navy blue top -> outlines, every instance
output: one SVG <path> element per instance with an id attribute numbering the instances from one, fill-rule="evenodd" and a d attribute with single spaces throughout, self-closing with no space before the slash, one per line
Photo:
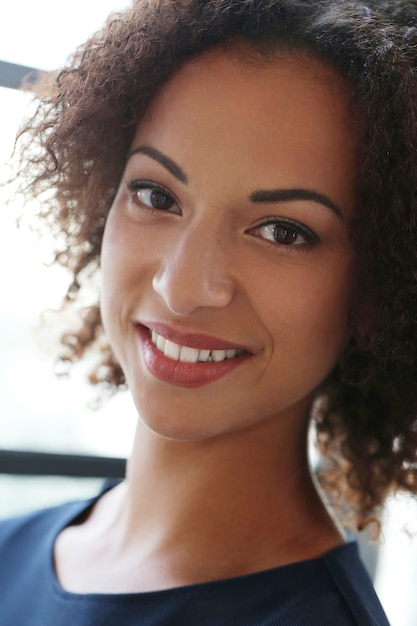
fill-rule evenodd
<path id="1" fill-rule="evenodd" d="M 368 576 L 359 558 L 357 544 L 348 543 L 331 551 L 322 557 L 236 578 L 152 592 L 121 594 L 76 594 L 65 591 L 56 578 L 53 561 L 53 548 L 57 534 L 93 504 L 94 500 L 67 504 L 21 517 L 0 522 L 0 626 L 260 626 L 389 626 Z"/>

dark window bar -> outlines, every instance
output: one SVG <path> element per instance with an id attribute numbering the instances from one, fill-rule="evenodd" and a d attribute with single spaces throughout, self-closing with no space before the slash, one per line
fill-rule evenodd
<path id="1" fill-rule="evenodd" d="M 21 88 L 24 77 L 28 83 L 34 81 L 39 71 L 38 69 L 4 61 L 0 61 L 0 86 L 4 87 L 17 89 Z"/>
<path id="2" fill-rule="evenodd" d="M 14 450 L 0 450 L 0 474 L 5 474 L 39 476 L 60 476 L 94 478 L 123 478 L 125 474 L 126 459 L 109 457 L 103 457 L 80 455 L 34 452 Z"/>

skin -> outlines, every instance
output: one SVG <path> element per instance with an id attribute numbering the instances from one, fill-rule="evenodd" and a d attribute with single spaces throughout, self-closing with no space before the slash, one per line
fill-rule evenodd
<path id="1" fill-rule="evenodd" d="M 212 50 L 184 66 L 158 94 L 136 132 L 130 156 L 106 226 L 102 256 L 102 314 L 107 334 L 124 371 L 140 417 L 125 483 L 104 496 L 82 522 L 63 531 L 56 542 L 56 570 L 62 585 L 75 592 L 110 592 L 145 591 L 240 575 L 318 556 L 343 542 L 342 534 L 319 498 L 308 468 L 306 445 L 309 412 L 316 389 L 338 360 L 350 336 L 349 312 L 355 283 L 355 255 L 347 227 L 354 207 L 355 133 L 349 114 L 348 88 L 335 71 L 307 58 L 286 54 L 261 64 L 243 62 L 237 46 L 227 50 Z M 145 320 L 163 323 L 178 332 L 204 333 L 248 348 L 250 356 L 225 377 L 191 389 L 158 380 L 146 367 L 136 325 Z M 302 189 L 321 195 L 319 199 L 259 200 L 254 191 Z M 160 210 L 150 207 L 151 184 L 162 186 L 169 199 Z M 290 230 L 283 244 L 274 240 L 274 227 L 264 225 L 272 219 Z M 131 186 L 137 180 L 153 181 L 139 192 Z"/>

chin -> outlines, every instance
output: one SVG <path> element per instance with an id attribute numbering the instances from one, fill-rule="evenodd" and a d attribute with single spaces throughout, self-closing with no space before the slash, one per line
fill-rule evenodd
<path id="1" fill-rule="evenodd" d="M 190 424 L 190 422 L 179 423 L 179 421 L 167 420 L 165 416 L 162 420 L 154 419 L 145 419 L 141 416 L 139 416 L 140 423 L 155 436 L 170 441 L 189 443 L 199 443 L 208 440 L 213 439 L 221 434 L 212 428 L 205 428 L 200 424 Z"/>

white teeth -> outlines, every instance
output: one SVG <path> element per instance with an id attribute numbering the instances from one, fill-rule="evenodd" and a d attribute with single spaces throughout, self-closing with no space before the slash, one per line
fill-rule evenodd
<path id="1" fill-rule="evenodd" d="M 202 362 L 203 362 L 207 361 L 210 355 L 210 350 L 200 350 L 199 353 L 198 360 Z"/>
<path id="2" fill-rule="evenodd" d="M 179 360 L 183 362 L 192 363 L 196 363 L 198 359 L 199 354 L 199 350 L 197 349 L 192 348 L 188 347 L 182 347 L 181 349 L 180 356 Z"/>
<path id="3" fill-rule="evenodd" d="M 241 350 L 234 349 L 220 350 L 210 350 L 206 349 L 198 350 L 198 349 L 185 346 L 181 346 L 169 340 L 167 340 L 157 333 L 156 331 L 152 330 L 151 335 L 152 343 L 167 357 L 173 360 L 177 360 L 188 363 L 207 362 L 218 362 L 232 358 L 243 353 Z"/>
<path id="4" fill-rule="evenodd" d="M 181 349 L 179 345 L 172 342 L 168 340 L 167 339 L 165 343 L 164 352 L 165 356 L 174 360 L 178 360 L 180 357 L 180 353 Z"/>
<path id="5" fill-rule="evenodd" d="M 164 352 L 165 345 L 166 341 L 161 335 L 158 335 L 156 345 L 159 350 L 163 352 Z"/>
<path id="6" fill-rule="evenodd" d="M 225 360 L 226 356 L 226 350 L 213 350 L 212 349 L 211 354 L 213 361 L 217 362 Z"/>

